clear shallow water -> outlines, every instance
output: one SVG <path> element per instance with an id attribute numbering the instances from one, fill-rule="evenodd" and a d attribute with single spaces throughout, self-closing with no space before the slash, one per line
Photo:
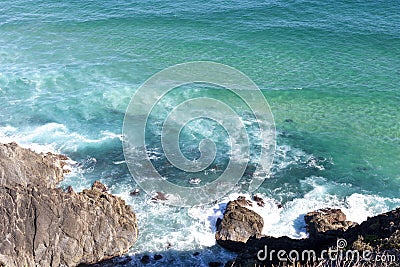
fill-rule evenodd
<path id="1" fill-rule="evenodd" d="M 240 70 L 257 83 L 268 100 L 276 121 L 278 146 L 271 179 L 264 182 L 259 192 L 269 200 L 267 207 L 260 211 L 266 222 L 264 233 L 274 235 L 288 234 L 293 237 L 305 236 L 301 214 L 319 207 L 334 206 L 343 208 L 350 219 L 360 221 L 370 216 L 400 205 L 400 108 L 400 3 L 396 1 L 375 1 L 371 3 L 342 1 L 333 3 L 318 1 L 261 2 L 245 1 L 196 3 L 179 1 L 174 3 L 138 1 L 64 1 L 57 3 L 46 1 L 2 1 L 0 5 L 0 134 L 2 141 L 15 141 L 39 150 L 54 150 L 65 154 L 77 162 L 73 174 L 64 181 L 80 191 L 98 178 L 130 203 L 138 214 L 141 236 L 130 252 L 134 255 L 131 265 L 137 264 L 137 258 L 146 253 L 161 253 L 165 258 L 158 265 L 207 265 L 209 261 L 229 259 L 232 255 L 213 245 L 213 227 L 216 217 L 221 214 L 221 205 L 181 209 L 152 203 L 149 196 L 130 197 L 128 193 L 136 187 L 123 160 L 121 132 L 125 109 L 137 87 L 157 71 L 174 64 L 196 60 L 209 60 L 227 64 Z M 192 126 L 204 136 L 211 130 L 200 123 Z M 219 90 L 210 93 L 223 99 L 227 94 Z M 275 202 L 283 203 L 285 209 L 277 209 Z M 193 256 L 193 251 L 201 251 L 200 256 Z M 169 99 L 171 105 L 180 99 Z M 190 138 L 182 141 L 192 144 Z"/>

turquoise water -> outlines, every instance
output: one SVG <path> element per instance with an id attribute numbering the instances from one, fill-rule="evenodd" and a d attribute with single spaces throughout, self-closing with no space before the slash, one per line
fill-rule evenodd
<path id="1" fill-rule="evenodd" d="M 4 142 L 13 140 L 38 150 L 54 150 L 65 154 L 75 161 L 73 172 L 63 184 L 72 184 L 77 191 L 87 187 L 98 178 L 128 202 L 138 214 L 141 230 L 140 239 L 130 252 L 133 266 L 144 253 L 161 253 L 165 258 L 157 265 L 180 265 L 207 266 L 209 260 L 225 260 L 233 256 L 213 244 L 213 223 L 221 211 L 212 205 L 187 209 L 181 209 L 152 203 L 149 196 L 130 197 L 129 192 L 137 187 L 124 162 L 121 140 L 122 124 L 130 98 L 139 86 L 152 75 L 169 66 L 187 61 L 208 60 L 230 65 L 248 75 L 263 91 L 274 115 L 277 132 L 277 150 L 271 178 L 265 181 L 258 192 L 272 203 L 281 201 L 285 209 L 279 210 L 272 204 L 260 212 L 268 219 L 264 231 L 273 235 L 287 234 L 293 237 L 305 236 L 300 214 L 327 205 L 342 207 L 350 219 L 360 221 L 367 217 L 400 205 L 400 1 L 375 1 L 368 3 L 361 1 L 219 1 L 199 3 L 195 1 L 152 1 L 34 1 L 15 1 L 0 2 L 0 137 Z M 229 99 L 228 94 L 222 90 L 210 90 L 209 95 Z M 204 135 L 208 125 L 199 124 L 197 130 Z M 192 256 L 193 251 L 201 251 L 200 257 Z M 180 100 L 179 93 L 169 104 Z M 193 140 L 187 139 L 181 141 L 192 144 Z"/>

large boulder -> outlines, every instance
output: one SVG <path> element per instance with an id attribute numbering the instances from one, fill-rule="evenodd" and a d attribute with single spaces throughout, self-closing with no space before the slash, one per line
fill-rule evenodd
<path id="1" fill-rule="evenodd" d="M 253 236 L 260 236 L 264 225 L 263 219 L 260 215 L 244 206 L 247 202 L 240 199 L 228 203 L 222 220 L 217 221 L 217 230 L 215 235 L 217 243 L 224 247 L 234 251 L 238 251 L 242 250 L 245 244 L 249 238 Z"/>
<path id="2" fill-rule="evenodd" d="M 51 165 L 52 160 L 57 162 L 65 157 L 49 154 L 38 154 L 13 144 L 0 146 L 0 151 L 7 152 L 0 155 L 0 170 L 2 170 L 2 183 L 0 187 L 0 267 L 2 262 L 7 266 L 75 266 L 81 263 L 93 263 L 124 254 L 136 241 L 138 234 L 138 227 L 136 217 L 130 206 L 126 205 L 125 201 L 104 191 L 105 186 L 98 182 L 90 189 L 77 193 L 70 189 L 66 192 L 59 188 L 55 188 L 56 182 L 62 179 L 62 164 Z M 12 163 L 17 164 L 14 171 Z M 12 158 L 7 160 L 6 155 Z"/>
<path id="3" fill-rule="evenodd" d="M 358 224 L 350 221 L 346 221 L 346 215 L 339 209 L 326 208 L 307 213 L 304 218 L 307 226 L 307 230 L 310 238 L 317 238 L 322 236 L 320 235 L 335 235 L 335 236 L 339 235 L 345 231 L 349 228 Z"/>

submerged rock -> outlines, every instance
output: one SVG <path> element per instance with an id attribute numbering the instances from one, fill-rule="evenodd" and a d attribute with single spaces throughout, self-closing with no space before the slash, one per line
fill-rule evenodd
<path id="1" fill-rule="evenodd" d="M 163 257 L 163 256 L 159 254 L 155 254 L 153 257 L 155 261 L 156 260 L 157 261 L 162 259 Z"/>
<path id="2" fill-rule="evenodd" d="M 156 192 L 156 195 L 153 197 L 152 198 L 153 201 L 164 201 L 168 200 L 168 199 L 164 193 L 160 192 Z"/>
<path id="3" fill-rule="evenodd" d="M 53 154 L 38 154 L 27 149 L 23 149 L 15 144 L 0 145 L 0 172 L 1 176 L 0 193 L 0 262 L 4 262 L 8 266 L 75 266 L 81 263 L 93 263 L 124 254 L 136 241 L 138 234 L 138 228 L 135 214 L 129 206 L 121 199 L 98 189 L 105 185 L 98 182 L 92 189 L 84 190 L 80 193 L 75 193 L 72 189 L 65 192 L 59 188 L 55 188 L 57 182 L 63 179 L 63 166 L 60 162 L 66 158 Z"/>
<path id="4" fill-rule="evenodd" d="M 146 255 L 143 255 L 140 261 L 141 261 L 142 264 L 146 264 L 150 263 L 150 256 Z"/>
<path id="5" fill-rule="evenodd" d="M 242 206 L 243 202 L 242 200 L 236 200 L 228 203 L 223 219 L 217 222 L 217 231 L 215 235 L 217 243 L 226 248 L 235 251 L 239 251 L 243 249 L 245 244 L 250 237 L 253 236 L 261 235 L 262 230 L 264 224 L 263 219 L 260 215 L 253 211 L 247 208 Z"/>

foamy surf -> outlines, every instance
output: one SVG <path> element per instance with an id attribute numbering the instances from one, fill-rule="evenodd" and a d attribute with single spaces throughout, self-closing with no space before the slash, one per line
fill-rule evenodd
<path id="1" fill-rule="evenodd" d="M 113 184 L 109 184 L 110 191 L 125 199 L 133 208 L 138 217 L 140 229 L 140 236 L 138 242 L 129 253 L 131 260 L 129 265 L 134 266 L 140 264 L 141 256 L 160 254 L 164 257 L 158 261 L 151 261 L 148 266 L 162 266 L 166 264 L 181 266 L 193 265 L 198 266 L 207 266 L 209 261 L 219 261 L 224 262 L 233 258 L 234 254 L 218 246 L 215 241 L 216 222 L 218 218 L 222 218 L 226 206 L 228 202 L 242 196 L 251 201 L 252 205 L 247 207 L 261 215 L 264 221 L 264 226 L 262 234 L 276 237 L 285 235 L 294 238 L 303 238 L 307 237 L 303 215 L 316 209 L 328 207 L 339 208 L 347 215 L 348 219 L 359 223 L 369 217 L 389 210 L 400 205 L 400 199 L 380 197 L 372 194 L 353 193 L 348 196 L 339 196 L 332 193 L 332 189 L 338 186 L 347 187 L 330 182 L 324 177 L 313 176 L 300 180 L 300 185 L 310 189 L 300 197 L 294 197 L 284 203 L 280 203 L 282 195 L 275 195 L 271 192 L 256 193 L 263 199 L 264 206 L 259 206 L 253 199 L 253 194 L 243 193 L 232 193 L 222 198 L 215 204 L 211 204 L 189 208 L 178 208 L 155 202 L 141 190 L 139 196 L 131 196 L 130 192 L 138 188 L 127 175 L 126 180 Z M 15 141 L 38 152 L 46 152 L 50 151 L 54 153 L 73 152 L 94 145 L 101 148 L 109 141 L 122 139 L 120 135 L 107 131 L 100 132 L 97 138 L 92 138 L 70 131 L 64 124 L 50 123 L 35 128 L 23 129 L 7 126 L 0 128 L 0 141 L 5 142 Z M 315 156 L 288 145 L 277 145 L 275 162 L 272 168 L 271 179 L 278 173 L 293 166 L 303 165 L 324 172 L 324 165 Z M 91 186 L 92 180 L 92 175 L 96 173 L 98 162 L 97 158 L 93 156 L 89 156 L 76 162 L 71 162 L 71 173 L 61 185 L 72 185 L 75 191 L 80 191 Z M 115 167 L 124 166 L 125 160 L 110 161 Z M 155 161 L 163 155 L 158 150 L 150 155 Z M 280 193 L 288 196 L 294 192 L 285 191 Z M 328 160 L 328 164 L 333 164 L 332 160 Z M 95 177 L 102 181 L 101 177 Z"/>
<path id="2" fill-rule="evenodd" d="M 99 145 L 102 143 L 112 140 L 122 140 L 121 134 L 116 134 L 109 131 L 100 131 L 98 138 L 91 138 L 70 130 L 65 125 L 57 123 L 48 123 L 48 124 L 36 126 L 37 127 L 30 126 L 22 128 L 18 128 L 10 126 L 0 127 L 0 141 L 4 143 L 15 142 L 26 148 L 30 148 L 36 152 L 48 152 L 61 153 L 62 151 L 71 153 L 77 151 L 77 150 L 86 146 L 90 146 L 94 144 Z"/>
<path id="3" fill-rule="evenodd" d="M 161 261 L 151 261 L 148 266 L 163 266 L 166 262 L 178 266 L 208 266 L 208 262 L 215 260 L 225 262 L 233 258 L 235 254 L 216 245 L 215 236 L 217 219 L 222 217 L 228 202 L 243 196 L 252 204 L 246 207 L 261 215 L 264 221 L 264 226 L 262 234 L 276 237 L 285 236 L 298 239 L 307 237 L 304 220 L 304 216 L 307 212 L 326 207 L 339 208 L 347 215 L 347 219 L 360 223 L 369 216 L 376 215 L 389 210 L 396 206 L 400 205 L 400 199 L 383 198 L 378 196 L 360 194 L 356 193 L 344 198 L 329 194 L 320 186 L 317 186 L 302 198 L 297 198 L 282 205 L 275 199 L 262 194 L 256 194 L 263 199 L 264 206 L 260 206 L 253 199 L 254 194 L 247 194 L 233 193 L 223 198 L 218 203 L 188 208 L 178 208 L 169 206 L 165 204 L 152 201 L 150 196 L 142 195 L 138 198 L 129 196 L 128 191 L 132 189 L 129 185 L 124 192 L 117 195 L 127 200 L 134 209 L 138 217 L 141 232 L 137 246 L 133 247 L 129 254 L 131 258 L 130 266 L 135 266 L 140 263 L 141 257 L 145 255 L 153 256 L 158 253 L 164 257 Z M 357 204 L 361 202 L 365 204 L 362 208 Z"/>

